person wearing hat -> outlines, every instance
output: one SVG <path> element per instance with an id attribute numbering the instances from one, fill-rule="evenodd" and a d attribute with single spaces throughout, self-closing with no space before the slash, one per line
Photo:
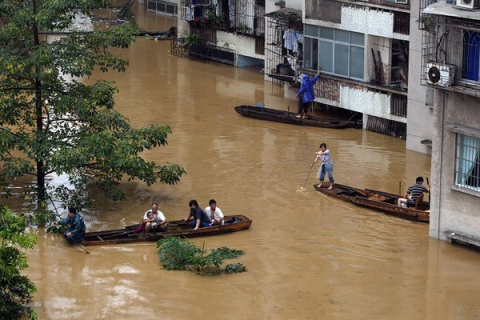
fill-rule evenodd
<path id="1" fill-rule="evenodd" d="M 64 236 L 67 240 L 68 243 L 73 245 L 78 244 L 83 242 L 86 229 L 84 221 L 82 215 L 78 214 L 76 208 L 69 208 L 67 217 L 61 220 L 54 222 L 54 225 L 69 225 L 68 229 L 64 232 Z"/>

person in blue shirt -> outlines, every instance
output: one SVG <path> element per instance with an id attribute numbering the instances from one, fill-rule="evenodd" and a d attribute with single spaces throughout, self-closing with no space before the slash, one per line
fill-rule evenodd
<path id="1" fill-rule="evenodd" d="M 192 199 L 189 203 L 190 210 L 189 214 L 185 219 L 184 217 L 183 221 L 188 221 L 190 217 L 193 217 L 193 222 L 192 220 L 191 226 L 194 230 L 198 230 L 199 228 L 206 227 L 210 226 L 211 222 L 210 218 L 208 216 L 205 212 L 205 211 L 200 208 L 197 201 Z"/>
<path id="2" fill-rule="evenodd" d="M 75 208 L 68 208 L 68 215 L 66 218 L 59 221 L 55 221 L 53 225 L 68 225 L 68 229 L 64 232 L 64 236 L 67 240 L 70 245 L 79 244 L 83 242 L 86 228 L 83 218 L 80 214 L 78 214 Z"/>
<path id="3" fill-rule="evenodd" d="M 318 79 L 320 74 L 320 70 L 316 75 L 310 78 L 308 74 L 304 74 L 301 82 L 301 86 L 296 96 L 298 98 L 300 98 L 299 103 L 299 108 L 298 115 L 295 117 L 304 119 L 309 107 L 315 98 L 314 91 L 314 85 Z"/>

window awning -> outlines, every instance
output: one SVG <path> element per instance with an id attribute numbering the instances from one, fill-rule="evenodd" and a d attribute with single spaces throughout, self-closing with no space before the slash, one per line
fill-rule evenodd
<path id="1" fill-rule="evenodd" d="M 473 20 L 480 20 L 480 11 L 465 10 L 448 3 L 440 3 L 438 2 L 430 5 L 422 11 L 424 14 L 428 14 L 444 16 L 459 18 Z"/>

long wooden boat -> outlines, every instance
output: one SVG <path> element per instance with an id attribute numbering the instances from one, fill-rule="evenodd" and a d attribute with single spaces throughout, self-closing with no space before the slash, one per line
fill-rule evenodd
<path id="1" fill-rule="evenodd" d="M 361 122 L 355 121 L 348 121 L 325 118 L 308 115 L 305 119 L 297 118 L 296 113 L 287 111 L 279 110 L 263 107 L 245 105 L 235 107 L 236 112 L 244 116 L 264 120 L 277 122 L 297 125 L 327 128 L 361 128 L 362 126 Z"/>
<path id="2" fill-rule="evenodd" d="M 383 212 L 387 214 L 410 220 L 429 223 L 429 203 L 424 201 L 419 202 L 415 207 L 404 208 L 397 205 L 397 200 L 402 196 L 386 192 L 369 189 L 361 189 L 340 184 L 335 183 L 333 189 L 328 189 L 329 184 L 327 183 L 322 184 L 315 184 L 314 188 L 318 191 L 324 194 L 356 205 Z"/>
<path id="3" fill-rule="evenodd" d="M 186 238 L 195 237 L 210 236 L 215 235 L 239 231 L 248 229 L 252 225 L 252 220 L 243 215 L 233 215 L 231 216 L 225 216 L 225 224 L 201 228 L 197 230 L 191 229 L 191 221 L 183 222 L 182 220 L 170 221 L 167 230 L 162 232 L 134 233 L 137 225 L 128 226 L 122 229 L 110 230 L 94 232 L 86 232 L 84 240 L 81 244 L 85 246 L 104 245 L 130 243 L 152 241 L 156 241 L 165 237 L 169 236 L 188 237 Z"/>

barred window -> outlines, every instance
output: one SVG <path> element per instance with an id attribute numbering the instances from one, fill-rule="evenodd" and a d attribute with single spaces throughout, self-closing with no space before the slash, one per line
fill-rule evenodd
<path id="1" fill-rule="evenodd" d="M 456 161 L 455 182 L 456 186 L 462 188 L 480 192 L 480 139 L 470 136 L 458 133 L 457 132 L 456 151 L 456 156 L 455 163 Z"/>

